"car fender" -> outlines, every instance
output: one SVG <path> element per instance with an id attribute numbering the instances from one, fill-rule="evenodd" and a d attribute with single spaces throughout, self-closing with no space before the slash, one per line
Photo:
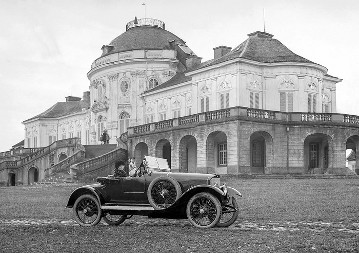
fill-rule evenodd
<path id="1" fill-rule="evenodd" d="M 242 197 L 242 195 L 239 191 L 234 188 L 227 186 L 227 193 L 229 196 L 233 196 L 233 197 L 237 196 Z"/>
<path id="2" fill-rule="evenodd" d="M 181 204 L 185 202 L 188 202 L 191 197 L 196 194 L 200 192 L 207 192 L 211 193 L 217 197 L 218 197 L 221 202 L 222 200 L 226 195 L 220 188 L 210 185 L 198 185 L 193 187 L 189 188 L 186 192 L 185 191 L 182 195 L 177 201 L 178 202 L 174 204 Z"/>
<path id="3" fill-rule="evenodd" d="M 89 186 L 83 186 L 76 189 L 72 192 L 68 201 L 67 208 L 72 208 L 77 198 L 85 194 L 90 194 L 94 195 L 97 199 L 99 201 L 100 205 L 104 203 L 104 198 L 100 192 L 92 186 L 88 185 Z"/>

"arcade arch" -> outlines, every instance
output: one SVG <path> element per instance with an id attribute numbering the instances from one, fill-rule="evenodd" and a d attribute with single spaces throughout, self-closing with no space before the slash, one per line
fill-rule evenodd
<path id="1" fill-rule="evenodd" d="M 320 133 L 316 133 L 310 135 L 305 138 L 304 145 L 304 165 L 308 173 L 312 173 L 321 174 L 326 172 L 329 167 L 331 162 L 329 158 L 330 158 L 330 147 L 331 139 L 328 135 Z"/>
<path id="2" fill-rule="evenodd" d="M 170 142 L 166 139 L 162 139 L 158 141 L 155 148 L 155 156 L 158 157 L 162 158 L 167 159 L 168 165 L 170 169 L 171 167 L 171 146 Z"/>
<path id="3" fill-rule="evenodd" d="M 272 151 L 273 144 L 273 140 L 271 135 L 267 132 L 263 131 L 259 131 L 251 134 L 250 139 L 250 159 L 251 173 L 265 174 L 265 167 L 270 166 L 270 155 Z"/>
<path id="4" fill-rule="evenodd" d="M 195 137 L 191 135 L 186 135 L 180 140 L 179 147 L 179 160 L 180 166 L 179 171 L 182 172 L 194 172 L 196 171 L 197 163 L 197 142 Z"/>
<path id="5" fill-rule="evenodd" d="M 216 131 L 209 134 L 206 141 L 206 155 L 208 172 L 212 173 L 216 173 L 225 174 L 226 172 L 228 162 L 227 149 L 227 136 L 224 132 L 220 131 Z"/>

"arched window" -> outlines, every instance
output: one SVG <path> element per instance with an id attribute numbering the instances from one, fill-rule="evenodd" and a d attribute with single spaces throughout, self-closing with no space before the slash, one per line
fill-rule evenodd
<path id="1" fill-rule="evenodd" d="M 159 85 L 158 80 L 157 79 L 152 77 L 152 78 L 149 79 L 149 89 L 151 89 Z"/>
<path id="2" fill-rule="evenodd" d="M 122 112 L 119 117 L 119 136 L 124 133 L 127 132 L 127 128 L 129 127 L 130 116 L 129 113 L 125 112 Z"/>

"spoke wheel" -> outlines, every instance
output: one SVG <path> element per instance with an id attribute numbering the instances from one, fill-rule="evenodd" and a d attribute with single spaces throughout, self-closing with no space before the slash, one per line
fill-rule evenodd
<path id="1" fill-rule="evenodd" d="M 231 197 L 231 199 L 228 204 L 222 207 L 222 214 L 219 221 L 216 226 L 219 227 L 227 227 L 233 224 L 237 219 L 239 214 L 239 210 L 237 202 L 235 198 L 236 197 Z"/>
<path id="2" fill-rule="evenodd" d="M 149 202 L 154 208 L 154 209 L 159 210 L 167 208 L 174 204 L 179 198 L 180 197 L 182 192 L 179 183 L 174 179 L 170 177 L 160 177 L 158 178 L 157 178 L 151 182 L 148 188 L 147 194 Z"/>
<path id="3" fill-rule="evenodd" d="M 104 222 L 111 226 L 117 226 L 121 224 L 127 219 L 127 215 L 113 215 L 109 213 L 106 213 L 102 218 Z"/>
<path id="4" fill-rule="evenodd" d="M 203 228 L 210 228 L 216 225 L 221 217 L 222 209 L 220 202 L 218 198 L 209 193 L 205 192 L 201 192 L 193 196 L 189 201 L 187 205 L 186 211 L 187 217 L 191 224 L 196 227 Z"/>
<path id="5" fill-rule="evenodd" d="M 80 196 L 77 200 L 76 200 L 74 205 L 73 210 L 75 217 L 76 222 L 82 226 L 93 226 L 97 224 L 98 224 L 101 219 L 102 211 L 99 203 L 97 199 L 92 195 L 88 194 Z"/>

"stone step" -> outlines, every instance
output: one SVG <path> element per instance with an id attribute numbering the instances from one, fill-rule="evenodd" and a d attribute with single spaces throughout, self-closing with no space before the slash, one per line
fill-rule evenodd
<path id="1" fill-rule="evenodd" d="M 88 159 L 97 157 L 107 153 L 115 149 L 116 149 L 117 145 L 115 144 L 105 144 L 103 145 L 84 145 L 85 151 L 85 158 Z"/>

